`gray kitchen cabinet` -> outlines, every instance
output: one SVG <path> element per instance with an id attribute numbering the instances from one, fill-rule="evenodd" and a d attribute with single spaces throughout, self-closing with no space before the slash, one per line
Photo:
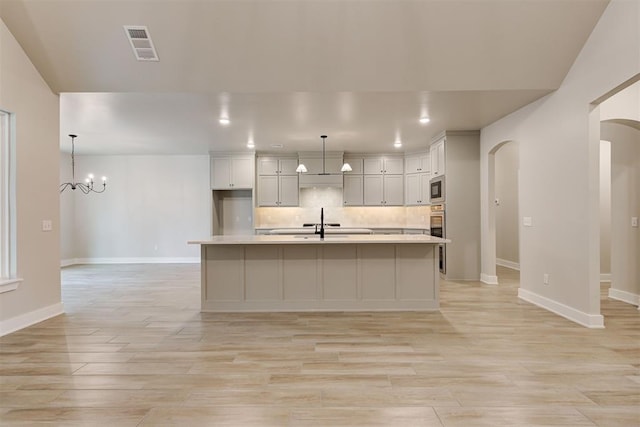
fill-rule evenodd
<path id="1" fill-rule="evenodd" d="M 368 175 L 373 174 L 395 174 L 402 175 L 404 172 L 404 162 L 402 157 L 388 157 L 384 156 L 382 157 L 364 158 L 364 174 Z"/>
<path id="2" fill-rule="evenodd" d="M 211 156 L 211 188 L 215 190 L 244 189 L 253 189 L 254 185 L 254 157 L 252 156 Z"/>
<path id="3" fill-rule="evenodd" d="M 274 207 L 298 206 L 299 202 L 299 194 L 298 175 L 295 170 L 298 164 L 297 158 L 289 157 L 278 157 L 268 156 L 268 157 L 258 157 L 258 178 L 257 205 L 261 207 L 273 206 Z"/>
<path id="4" fill-rule="evenodd" d="M 445 147 L 445 138 L 442 138 L 430 145 L 430 149 L 431 177 L 436 177 L 440 176 L 445 175 L 446 168 Z"/>
<path id="5" fill-rule="evenodd" d="M 403 206 L 404 200 L 403 175 L 364 175 L 364 206 Z"/>
<path id="6" fill-rule="evenodd" d="M 429 173 L 431 168 L 429 152 L 418 153 L 408 154 L 405 158 L 405 168 L 404 172 L 407 174 L 420 173 Z"/>
<path id="7" fill-rule="evenodd" d="M 430 173 L 413 173 L 405 175 L 405 189 L 406 205 L 430 205 L 429 196 L 429 187 Z"/>
<path id="8" fill-rule="evenodd" d="M 343 177 L 343 202 L 344 206 L 362 206 L 364 201 L 363 198 L 364 186 L 363 175 L 349 175 L 345 173 Z"/>

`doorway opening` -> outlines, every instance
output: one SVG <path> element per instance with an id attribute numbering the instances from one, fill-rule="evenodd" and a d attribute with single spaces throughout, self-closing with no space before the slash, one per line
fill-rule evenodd
<path id="1" fill-rule="evenodd" d="M 495 146 L 489 153 L 489 199 L 488 203 L 489 211 L 489 239 L 492 243 L 493 251 L 492 255 L 495 262 L 494 277 L 488 276 L 483 279 L 485 283 L 496 284 L 519 279 L 519 255 L 520 251 L 519 232 L 519 147 L 517 141 L 503 141 Z"/>
<path id="2" fill-rule="evenodd" d="M 640 307 L 640 265 L 637 261 L 640 257 L 640 230 L 638 222 L 640 210 L 640 78 L 627 82 L 608 94 L 599 104 L 594 113 L 599 121 L 600 139 L 600 196 L 600 260 L 599 269 L 600 276 L 597 293 L 602 301 L 617 300 Z"/>

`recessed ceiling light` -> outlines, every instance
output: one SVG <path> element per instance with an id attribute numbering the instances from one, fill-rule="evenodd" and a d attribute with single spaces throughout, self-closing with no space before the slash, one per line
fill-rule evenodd
<path id="1" fill-rule="evenodd" d="M 229 118 L 225 117 L 221 117 L 219 120 L 219 123 L 223 125 L 229 125 L 230 123 L 230 122 Z"/>
<path id="2" fill-rule="evenodd" d="M 394 143 L 394 147 L 397 148 L 403 147 L 402 146 L 402 142 L 400 140 L 396 140 Z"/>
<path id="3" fill-rule="evenodd" d="M 419 121 L 420 121 L 421 124 L 426 124 L 430 122 L 430 119 L 428 117 L 424 116 L 422 117 L 421 117 Z"/>
<path id="4" fill-rule="evenodd" d="M 251 149 L 255 148 L 255 145 L 253 140 L 251 139 L 249 140 L 248 140 L 247 144 L 247 148 Z"/>

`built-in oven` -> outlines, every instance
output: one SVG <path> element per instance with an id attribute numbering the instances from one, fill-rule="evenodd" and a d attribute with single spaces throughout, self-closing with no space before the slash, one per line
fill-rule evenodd
<path id="1" fill-rule="evenodd" d="M 435 237 L 446 238 L 445 215 L 445 206 L 441 204 L 439 205 L 431 205 L 430 224 L 430 234 Z M 439 244 L 438 249 L 438 255 L 439 269 L 442 274 L 446 273 L 446 245 L 442 244 Z"/>
<path id="2" fill-rule="evenodd" d="M 445 178 L 443 175 L 430 179 L 430 202 L 433 206 L 433 204 L 440 204 L 445 203 Z"/>

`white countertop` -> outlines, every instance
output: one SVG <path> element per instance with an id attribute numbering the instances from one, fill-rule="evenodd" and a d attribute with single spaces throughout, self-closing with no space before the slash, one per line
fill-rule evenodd
<path id="1" fill-rule="evenodd" d="M 315 234 L 315 227 L 306 227 L 302 228 L 281 228 L 271 229 L 268 234 L 281 235 L 311 235 Z M 325 227 L 325 235 L 330 234 L 372 234 L 374 230 L 367 228 L 361 228 L 339 227 Z"/>
<path id="2" fill-rule="evenodd" d="M 324 240 L 320 239 L 319 235 L 309 235 L 238 235 L 234 236 L 230 235 L 225 235 L 213 236 L 208 240 L 199 240 L 189 241 L 188 244 L 213 245 L 263 245 L 282 244 L 286 245 L 291 244 L 429 244 L 450 243 L 450 240 L 440 238 L 428 235 L 419 234 L 413 235 L 395 235 L 343 234 L 326 235 Z"/>

